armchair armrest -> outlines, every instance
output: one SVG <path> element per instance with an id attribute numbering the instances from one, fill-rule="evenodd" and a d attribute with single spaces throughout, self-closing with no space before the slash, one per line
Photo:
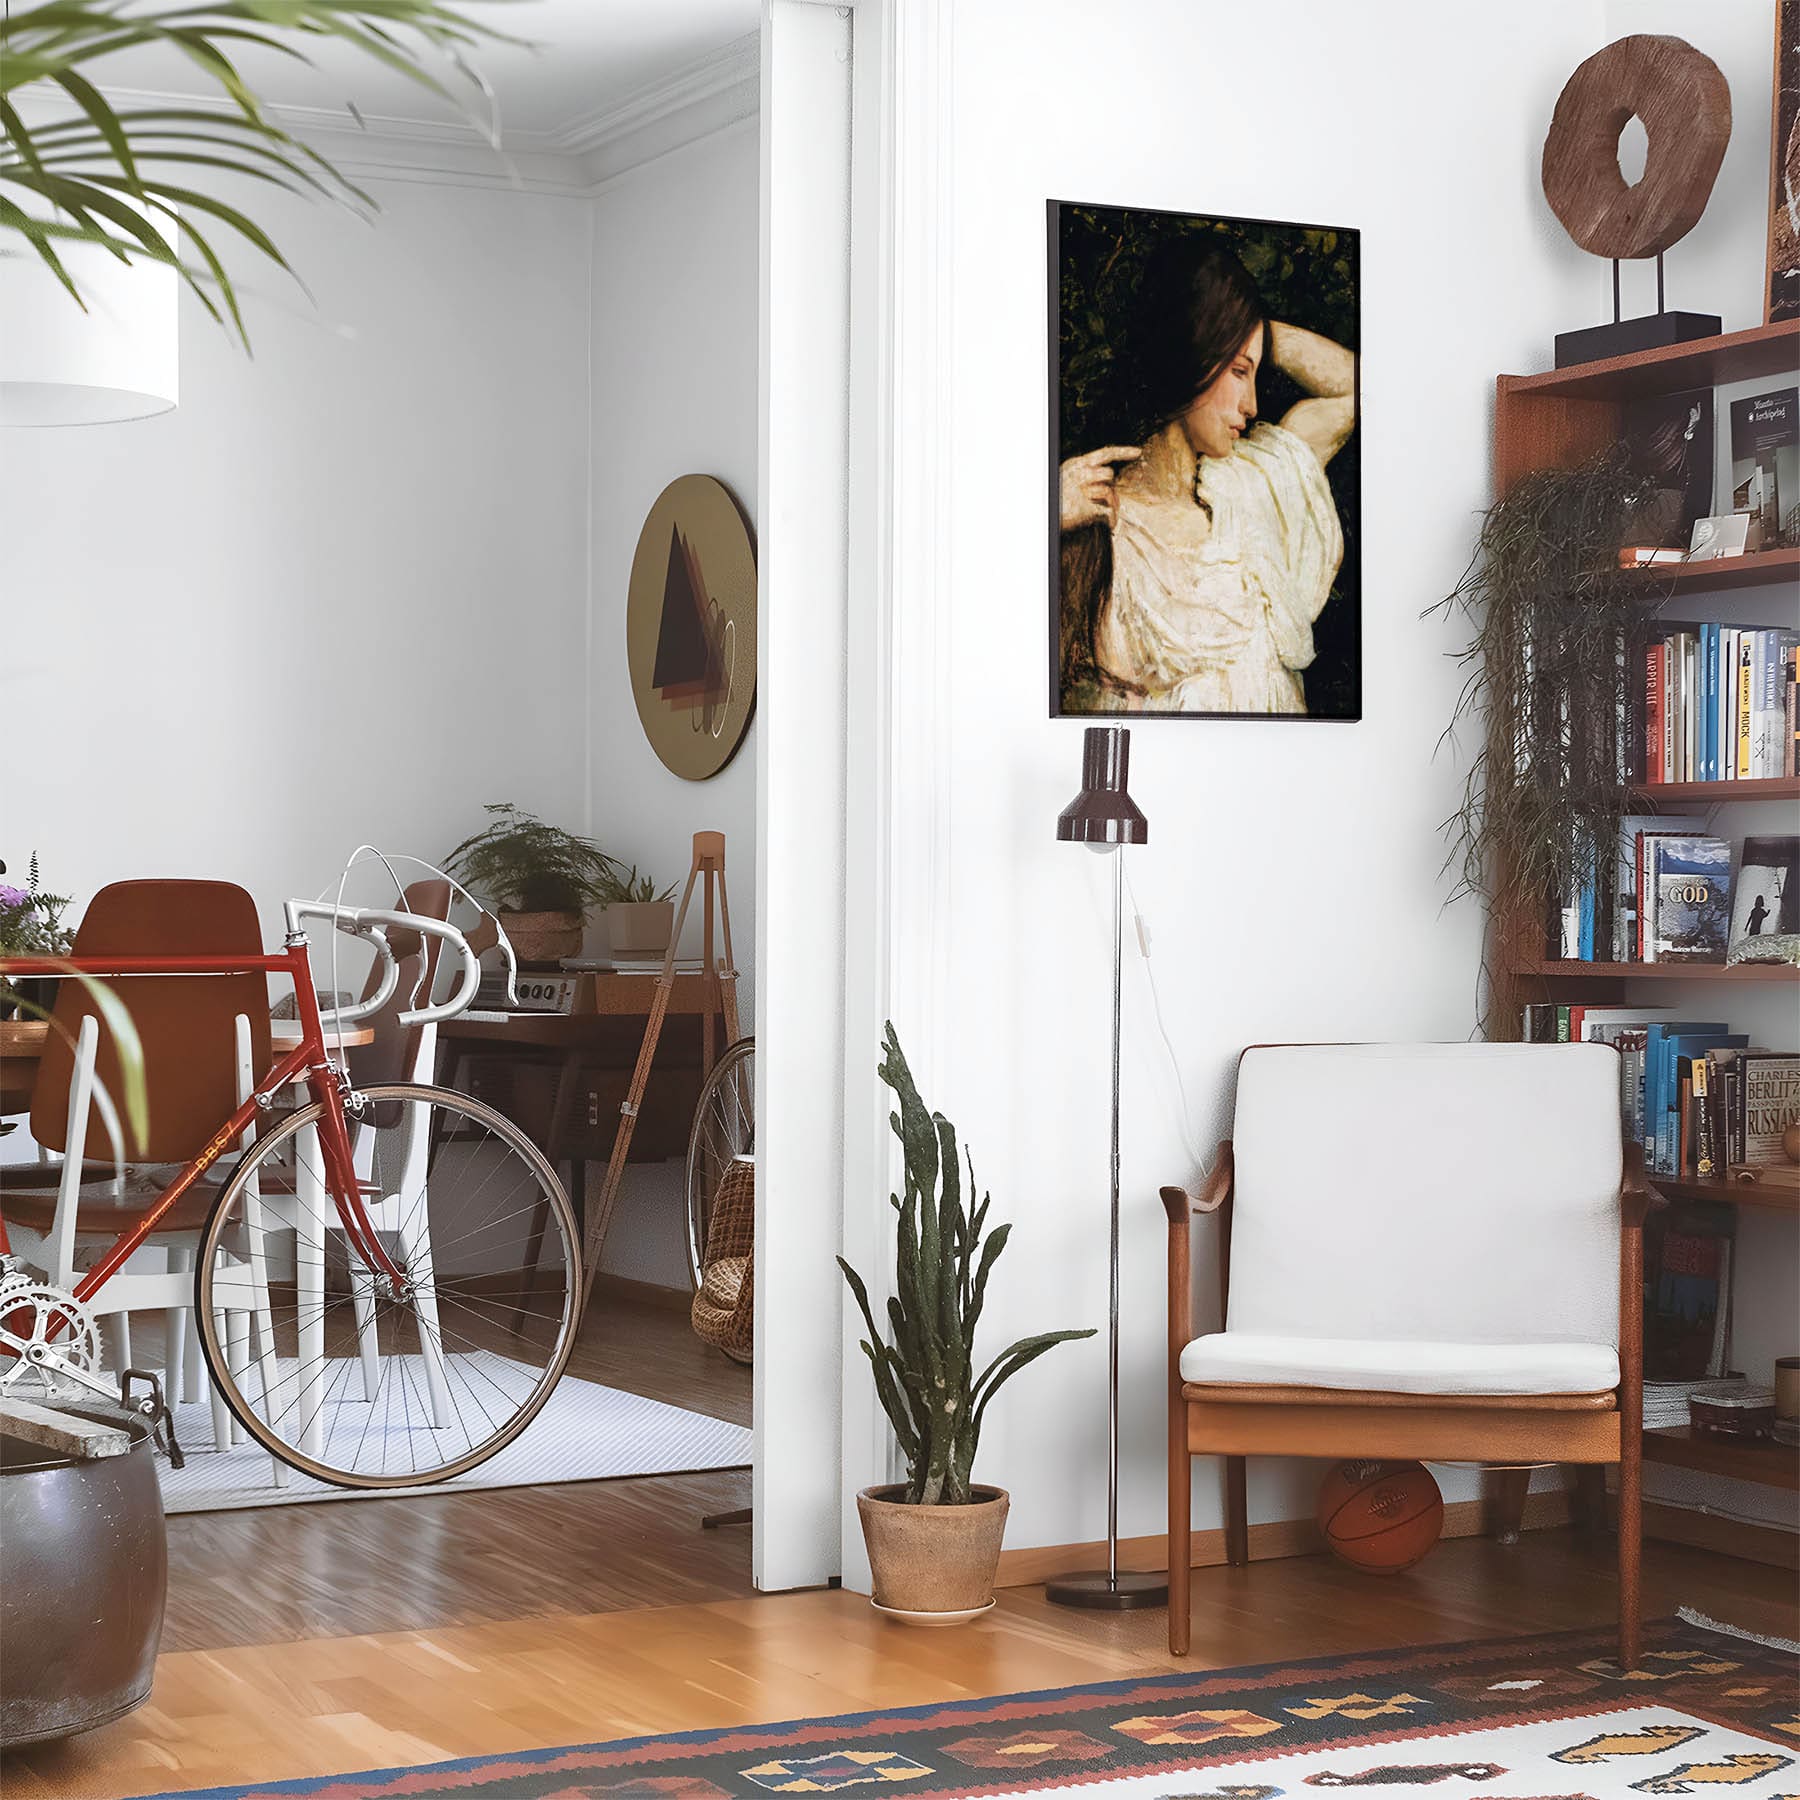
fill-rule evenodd
<path id="1" fill-rule="evenodd" d="M 1174 1226 L 1184 1223 L 1191 1214 L 1207 1214 L 1219 1211 L 1231 1195 L 1234 1170 L 1233 1146 L 1231 1140 L 1222 1140 L 1217 1149 L 1214 1164 L 1198 1196 L 1193 1196 L 1180 1186 L 1163 1186 L 1160 1192 L 1170 1224 Z"/>
<path id="2" fill-rule="evenodd" d="M 1647 1181 L 1643 1148 L 1637 1142 L 1627 1142 L 1624 1147 L 1624 1163 L 1619 1194 L 1622 1230 L 1641 1229 L 1650 1210 L 1667 1204 L 1663 1197 L 1654 1191 Z"/>
<path id="3" fill-rule="evenodd" d="M 1168 1306 L 1169 1350 L 1172 1391 L 1179 1390 L 1179 1358 L 1193 1334 L 1190 1268 L 1190 1221 L 1193 1213 L 1224 1213 L 1223 1221 L 1228 1229 L 1234 1166 L 1232 1142 L 1224 1139 L 1218 1147 L 1213 1164 L 1199 1196 L 1193 1196 L 1180 1186 L 1163 1186 L 1160 1191 L 1168 1221 Z M 1220 1247 L 1222 1297 L 1228 1253 L 1228 1239 Z"/>

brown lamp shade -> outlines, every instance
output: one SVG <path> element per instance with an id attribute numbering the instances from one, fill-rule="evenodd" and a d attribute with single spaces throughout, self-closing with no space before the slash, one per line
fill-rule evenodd
<path id="1" fill-rule="evenodd" d="M 1082 786 L 1079 795 L 1057 816 L 1056 839 L 1101 847 L 1148 842 L 1148 821 L 1128 794 L 1129 730 L 1121 725 L 1089 726 L 1084 733 Z"/>

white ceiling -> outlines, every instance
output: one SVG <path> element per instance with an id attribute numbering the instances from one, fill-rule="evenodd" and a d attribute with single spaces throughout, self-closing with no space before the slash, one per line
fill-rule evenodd
<path id="1" fill-rule="evenodd" d="M 705 65 L 760 28 L 760 0 L 461 0 L 469 15 L 533 46 L 491 45 L 472 58 L 497 95 L 503 134 L 515 144 L 548 146 L 688 76 L 704 77 Z M 373 128 L 441 127 L 465 117 L 458 106 L 332 39 L 320 38 L 307 46 L 313 67 L 284 56 L 246 51 L 239 69 L 261 98 L 278 107 L 341 113 L 351 101 Z M 123 53 L 88 71 L 110 89 L 200 96 L 219 92 L 184 56 L 161 51 Z M 446 69 L 445 85 L 467 96 L 469 86 Z"/>

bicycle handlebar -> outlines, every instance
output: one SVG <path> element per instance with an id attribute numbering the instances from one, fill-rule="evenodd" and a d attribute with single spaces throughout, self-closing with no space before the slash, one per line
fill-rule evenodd
<path id="1" fill-rule="evenodd" d="M 287 901 L 285 909 L 289 934 L 300 931 L 303 918 L 329 920 L 337 929 L 370 942 L 383 964 L 382 978 L 375 993 L 366 999 L 321 1012 L 322 1022 L 349 1023 L 378 1012 L 392 997 L 398 978 L 398 954 L 387 937 L 388 930 L 422 934 L 440 938 L 459 958 L 458 984 L 445 1001 L 401 1011 L 397 1021 L 403 1028 L 441 1021 L 464 1011 L 475 997 L 480 978 L 479 953 L 459 929 L 447 922 L 422 915 L 384 909 L 355 908 L 314 901 Z M 507 965 L 510 991 L 516 964 L 509 941 L 492 916 L 485 912 L 476 936 L 486 939 L 488 925 Z"/>

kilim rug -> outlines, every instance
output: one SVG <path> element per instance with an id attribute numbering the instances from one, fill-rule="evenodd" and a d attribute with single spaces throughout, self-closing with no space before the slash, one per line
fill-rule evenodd
<path id="1" fill-rule="evenodd" d="M 1607 1632 L 1569 1633 L 1166 1675 L 897 1711 L 679 1734 L 319 1779 L 208 1790 L 187 1800 L 603 1800 L 757 1800 L 772 1794 L 878 1794 L 929 1800 L 1011 1795 L 1080 1795 L 1086 1800 L 1302 1800 L 1336 1789 L 1425 1800 L 1636 1800 L 1637 1796 L 1712 1796 L 1719 1800 L 1793 1800 L 1800 1795 L 1800 1662 L 1789 1648 L 1705 1628 L 1688 1617 L 1648 1626 L 1642 1667 L 1622 1673 Z"/>

